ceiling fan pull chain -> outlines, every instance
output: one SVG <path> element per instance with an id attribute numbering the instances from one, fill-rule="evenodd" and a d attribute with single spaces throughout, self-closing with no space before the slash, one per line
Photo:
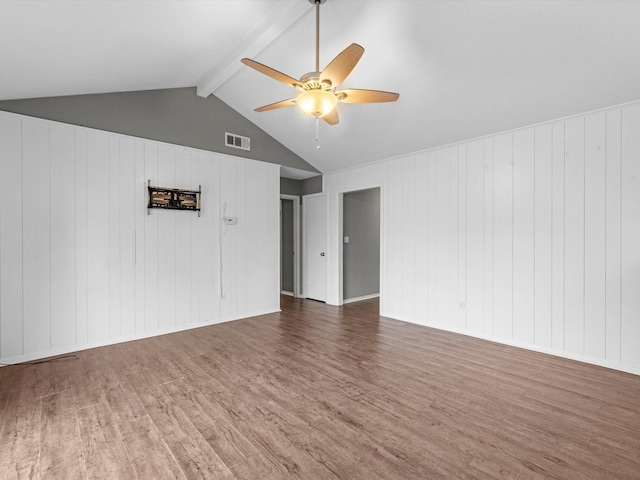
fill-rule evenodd
<path id="1" fill-rule="evenodd" d="M 320 117 L 316 117 L 316 139 L 315 137 L 316 143 L 316 149 L 320 149 L 319 138 L 319 123 Z"/>

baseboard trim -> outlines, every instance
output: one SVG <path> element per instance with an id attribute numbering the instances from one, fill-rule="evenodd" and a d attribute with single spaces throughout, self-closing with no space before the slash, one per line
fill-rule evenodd
<path id="1" fill-rule="evenodd" d="M 545 347 L 495 337 L 479 333 L 441 326 L 431 325 L 429 323 L 406 317 L 387 311 L 381 311 L 380 315 L 392 319 L 436 329 L 489 341 L 495 343 L 524 349 L 580 362 L 636 375 L 640 375 L 640 366 L 634 365 L 622 364 L 602 359 L 580 355 Z"/>
<path id="2" fill-rule="evenodd" d="M 343 304 L 345 304 L 357 302 L 361 301 L 380 297 L 380 293 L 375 293 L 377 294 L 372 294 L 343 300 Z"/>
<path id="3" fill-rule="evenodd" d="M 105 346 L 134 341 L 187 330 L 206 327 L 222 323 L 246 319 L 257 316 L 270 314 L 279 312 L 280 308 L 247 312 L 242 315 L 222 317 L 203 322 L 189 323 L 161 329 L 157 330 L 153 332 L 127 336 L 101 341 L 97 341 L 64 347 L 53 348 L 53 349 L 0 359 L 0 367 L 13 365 L 45 358 L 57 356 Z"/>

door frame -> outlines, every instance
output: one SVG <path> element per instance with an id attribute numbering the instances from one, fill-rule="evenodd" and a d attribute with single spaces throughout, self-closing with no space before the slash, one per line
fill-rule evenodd
<path id="1" fill-rule="evenodd" d="M 363 300 L 367 298 L 382 298 L 383 280 L 383 196 L 383 190 L 382 186 L 371 186 L 373 187 L 356 188 L 338 192 L 339 220 L 339 234 L 338 238 L 339 250 L 339 305 L 343 305 L 355 301 Z M 379 189 L 379 217 L 378 217 L 380 233 L 379 242 L 379 290 L 378 294 L 374 294 L 345 301 L 344 298 L 344 195 L 361 191 L 370 190 Z"/>
<path id="2" fill-rule="evenodd" d="M 294 289 L 293 293 L 295 298 L 302 297 L 302 291 L 300 281 L 301 255 L 300 254 L 300 196 L 294 195 L 280 194 L 280 200 L 291 200 L 293 203 L 293 237 L 294 259 L 293 263 L 294 269 Z M 279 236 L 280 240 L 280 251 L 282 251 L 282 226 L 280 226 L 280 232 Z M 279 285 L 281 285 L 282 277 L 282 258 L 280 261 L 280 274 Z M 280 223 L 282 218 L 280 214 Z M 278 291 L 282 291 L 280 287 Z"/>
<path id="3" fill-rule="evenodd" d="M 343 278 L 344 273 L 343 256 L 344 251 L 343 238 L 344 234 L 343 223 L 344 194 L 356 191 L 378 188 L 380 189 L 380 289 L 379 299 L 380 311 L 384 312 L 384 301 L 386 293 L 385 275 L 385 196 L 386 192 L 384 181 L 374 181 L 369 183 L 355 183 L 348 185 L 343 185 L 339 188 L 328 192 L 328 238 L 331 239 L 333 235 L 337 235 L 337 241 L 333 244 L 328 243 L 328 256 L 331 261 L 332 255 L 336 257 L 337 261 L 334 260 L 334 264 L 328 264 L 328 279 L 327 304 L 340 306 L 344 305 Z"/>

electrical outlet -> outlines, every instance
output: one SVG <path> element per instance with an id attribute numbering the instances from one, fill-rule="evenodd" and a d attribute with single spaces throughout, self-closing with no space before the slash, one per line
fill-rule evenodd
<path id="1" fill-rule="evenodd" d="M 461 301 L 460 304 L 460 309 L 465 309 L 466 307 L 466 303 L 465 301 Z"/>

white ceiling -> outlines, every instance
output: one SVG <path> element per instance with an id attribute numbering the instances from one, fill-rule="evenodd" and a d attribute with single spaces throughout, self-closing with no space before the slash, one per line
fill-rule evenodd
<path id="1" fill-rule="evenodd" d="M 324 173 L 368 162 L 634 100 L 640 99 L 640 1 L 518 1 L 328 0 L 321 8 L 321 68 L 350 43 L 360 43 L 366 52 L 342 87 L 376 89 L 400 92 L 400 101 L 390 104 L 338 105 L 341 123 L 332 127 L 320 122 L 320 150 L 315 147 L 315 121 L 294 107 L 257 114 L 253 108 L 295 96 L 295 91 L 239 63 L 245 55 L 296 78 L 314 69 L 314 8 L 305 0 L 113 1 L 4 1 L 0 2 L 0 100 L 10 99 L 196 86 L 202 94 L 213 93 Z"/>

